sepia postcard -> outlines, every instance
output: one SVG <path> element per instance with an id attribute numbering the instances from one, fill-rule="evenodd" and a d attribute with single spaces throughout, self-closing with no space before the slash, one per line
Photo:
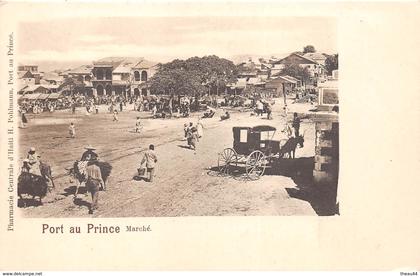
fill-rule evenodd
<path id="1" fill-rule="evenodd" d="M 56 2 L 0 2 L 0 38 L 1 138 L 0 243 L 0 271 L 140 270 L 386 270 L 401 275 L 417 275 L 420 267 L 420 208 L 418 203 L 420 159 L 420 62 L 418 29 L 420 10 L 419 3 L 201 2 Z"/>

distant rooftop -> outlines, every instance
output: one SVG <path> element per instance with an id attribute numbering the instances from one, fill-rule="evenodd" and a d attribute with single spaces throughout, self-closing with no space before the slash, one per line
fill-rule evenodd
<path id="1" fill-rule="evenodd" d="M 323 59 L 324 61 L 327 57 L 324 54 L 315 52 L 316 53 L 307 53 L 303 55 L 303 57 L 308 58 L 314 60 L 318 60 Z"/>
<path id="2" fill-rule="evenodd" d="M 90 74 L 92 70 L 93 66 L 91 65 L 84 65 L 80 66 L 76 68 L 66 72 L 69 74 Z"/>

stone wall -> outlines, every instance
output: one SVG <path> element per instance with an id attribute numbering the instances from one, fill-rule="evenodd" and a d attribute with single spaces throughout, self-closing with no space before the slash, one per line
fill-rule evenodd
<path id="1" fill-rule="evenodd" d="M 316 133 L 314 166 L 313 175 L 314 183 L 319 184 L 329 184 L 338 182 L 339 160 L 339 130 L 338 115 L 335 116 L 323 116 L 315 118 L 315 125 Z"/>
<path id="2" fill-rule="evenodd" d="M 314 165 L 313 176 L 313 182 L 320 197 L 322 197 L 323 203 L 329 211 L 328 215 L 339 214 L 339 203 L 337 199 L 337 191 L 339 171 L 339 128 L 338 115 L 333 116 L 320 116 L 315 119 L 315 125 L 316 133 Z"/>

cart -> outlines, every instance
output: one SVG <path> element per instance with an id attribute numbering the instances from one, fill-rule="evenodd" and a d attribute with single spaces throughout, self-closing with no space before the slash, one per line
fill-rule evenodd
<path id="1" fill-rule="evenodd" d="M 245 166 L 245 173 L 248 180 L 258 180 L 264 173 L 266 168 L 271 166 L 275 158 L 278 154 L 280 150 L 280 141 L 276 141 L 272 139 L 276 133 L 276 128 L 266 125 L 259 125 L 261 126 L 249 127 L 233 127 L 233 136 L 234 140 L 233 144 L 233 148 L 226 148 L 218 155 L 218 169 L 221 174 L 228 175 L 240 166 Z"/>

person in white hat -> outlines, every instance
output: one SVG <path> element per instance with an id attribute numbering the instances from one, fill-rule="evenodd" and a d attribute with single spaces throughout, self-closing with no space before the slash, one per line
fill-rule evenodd
<path id="1" fill-rule="evenodd" d="M 98 154 L 95 152 L 93 152 L 97 149 L 93 147 L 89 145 L 85 147 L 86 151 L 82 154 L 81 161 L 94 161 L 98 159 Z"/>
<path id="2" fill-rule="evenodd" d="M 34 147 L 31 147 L 28 152 L 27 158 L 28 160 L 29 168 L 30 166 L 29 172 L 36 175 L 41 175 L 39 166 L 39 162 L 38 157 L 36 151 Z"/>

